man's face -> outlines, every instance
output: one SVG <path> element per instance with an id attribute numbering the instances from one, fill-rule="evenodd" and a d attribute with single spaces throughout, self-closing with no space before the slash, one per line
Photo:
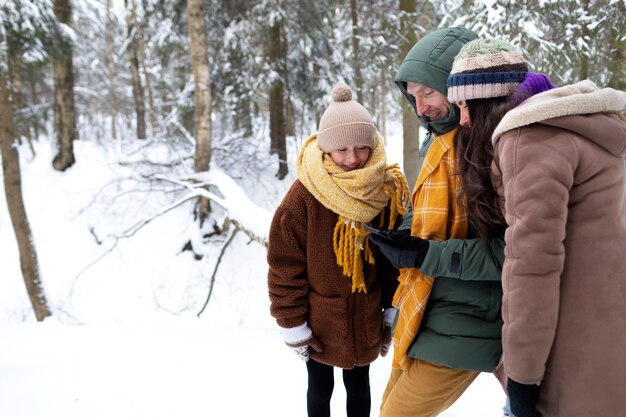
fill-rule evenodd
<path id="1" fill-rule="evenodd" d="M 407 92 L 416 100 L 416 108 L 418 116 L 426 116 L 432 121 L 440 119 L 447 116 L 450 110 L 451 105 L 444 95 L 422 83 L 407 82 Z"/>

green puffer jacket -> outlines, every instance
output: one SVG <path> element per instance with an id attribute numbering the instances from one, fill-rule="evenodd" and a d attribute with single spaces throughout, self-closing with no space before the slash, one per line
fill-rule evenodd
<path id="1" fill-rule="evenodd" d="M 411 357 L 458 369 L 492 372 L 498 364 L 502 353 L 501 332 L 503 322 L 501 316 L 502 295 L 501 274 L 504 257 L 504 236 L 488 241 L 476 237 L 475 229 L 470 224 L 469 239 L 463 240 L 453 239 L 442 242 L 430 241 L 429 249 L 420 270 L 435 278 L 432 290 L 419 332 L 408 353 Z M 420 169 L 425 154 L 432 142 L 429 136 L 420 149 Z M 412 210 L 405 216 L 400 229 L 410 229 L 412 221 Z"/>
<path id="2" fill-rule="evenodd" d="M 450 240 L 443 242 L 430 241 L 429 249 L 420 271 L 436 278 L 418 334 L 408 352 L 409 356 L 457 369 L 484 371 L 493 371 L 499 363 L 502 352 L 501 333 L 502 326 L 501 311 L 502 300 L 501 273 L 504 256 L 504 237 L 489 242 L 476 238 L 476 233 L 470 225 L 469 240 Z M 399 68 L 395 83 L 415 109 L 415 100 L 407 91 L 407 82 L 423 83 L 447 96 L 447 79 L 452 67 L 454 58 L 464 44 L 478 37 L 475 33 L 461 27 L 437 29 L 426 36 L 412 48 Z M 419 151 L 420 156 L 419 169 L 431 143 L 432 134 L 443 134 L 459 126 L 459 109 L 453 104 L 447 117 L 433 121 L 424 115 L 418 118 L 429 133 Z M 411 229 L 412 214 L 410 210 L 399 229 Z"/>

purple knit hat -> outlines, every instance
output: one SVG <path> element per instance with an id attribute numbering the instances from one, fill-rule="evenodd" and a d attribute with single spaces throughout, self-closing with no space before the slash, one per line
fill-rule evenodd
<path id="1" fill-rule="evenodd" d="M 558 87 L 551 82 L 551 80 L 545 74 L 528 72 L 525 77 L 524 81 L 519 86 L 513 95 L 513 101 L 515 105 L 519 104 L 534 95 Z"/>

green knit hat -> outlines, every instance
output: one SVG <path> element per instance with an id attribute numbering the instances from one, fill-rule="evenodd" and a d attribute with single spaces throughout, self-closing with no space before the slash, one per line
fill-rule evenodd
<path id="1" fill-rule="evenodd" d="M 451 102 L 507 96 L 513 93 L 524 80 L 528 71 L 528 65 L 521 53 L 515 47 L 508 43 L 497 39 L 477 39 L 465 44 L 456 57 L 448 81 L 448 100 Z"/>

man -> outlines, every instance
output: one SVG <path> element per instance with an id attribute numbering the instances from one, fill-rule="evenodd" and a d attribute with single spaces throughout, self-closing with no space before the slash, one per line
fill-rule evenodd
<path id="1" fill-rule="evenodd" d="M 393 367 L 381 406 L 381 417 L 435 417 L 455 402 L 481 371 L 493 372 L 500 362 L 502 321 L 500 312 L 502 291 L 500 281 L 503 256 L 503 238 L 480 239 L 466 217 L 456 166 L 454 137 L 459 124 L 459 108 L 447 101 L 447 81 L 454 58 L 464 44 L 478 37 L 473 32 L 459 27 L 436 30 L 416 43 L 399 67 L 396 84 L 415 109 L 422 125 L 427 129 L 428 134 L 420 150 L 420 167 L 411 202 L 413 210 L 405 218 L 398 231 L 369 236 L 397 268 L 401 268 L 400 283 L 394 297 L 394 306 L 399 309 L 395 321 Z"/>

